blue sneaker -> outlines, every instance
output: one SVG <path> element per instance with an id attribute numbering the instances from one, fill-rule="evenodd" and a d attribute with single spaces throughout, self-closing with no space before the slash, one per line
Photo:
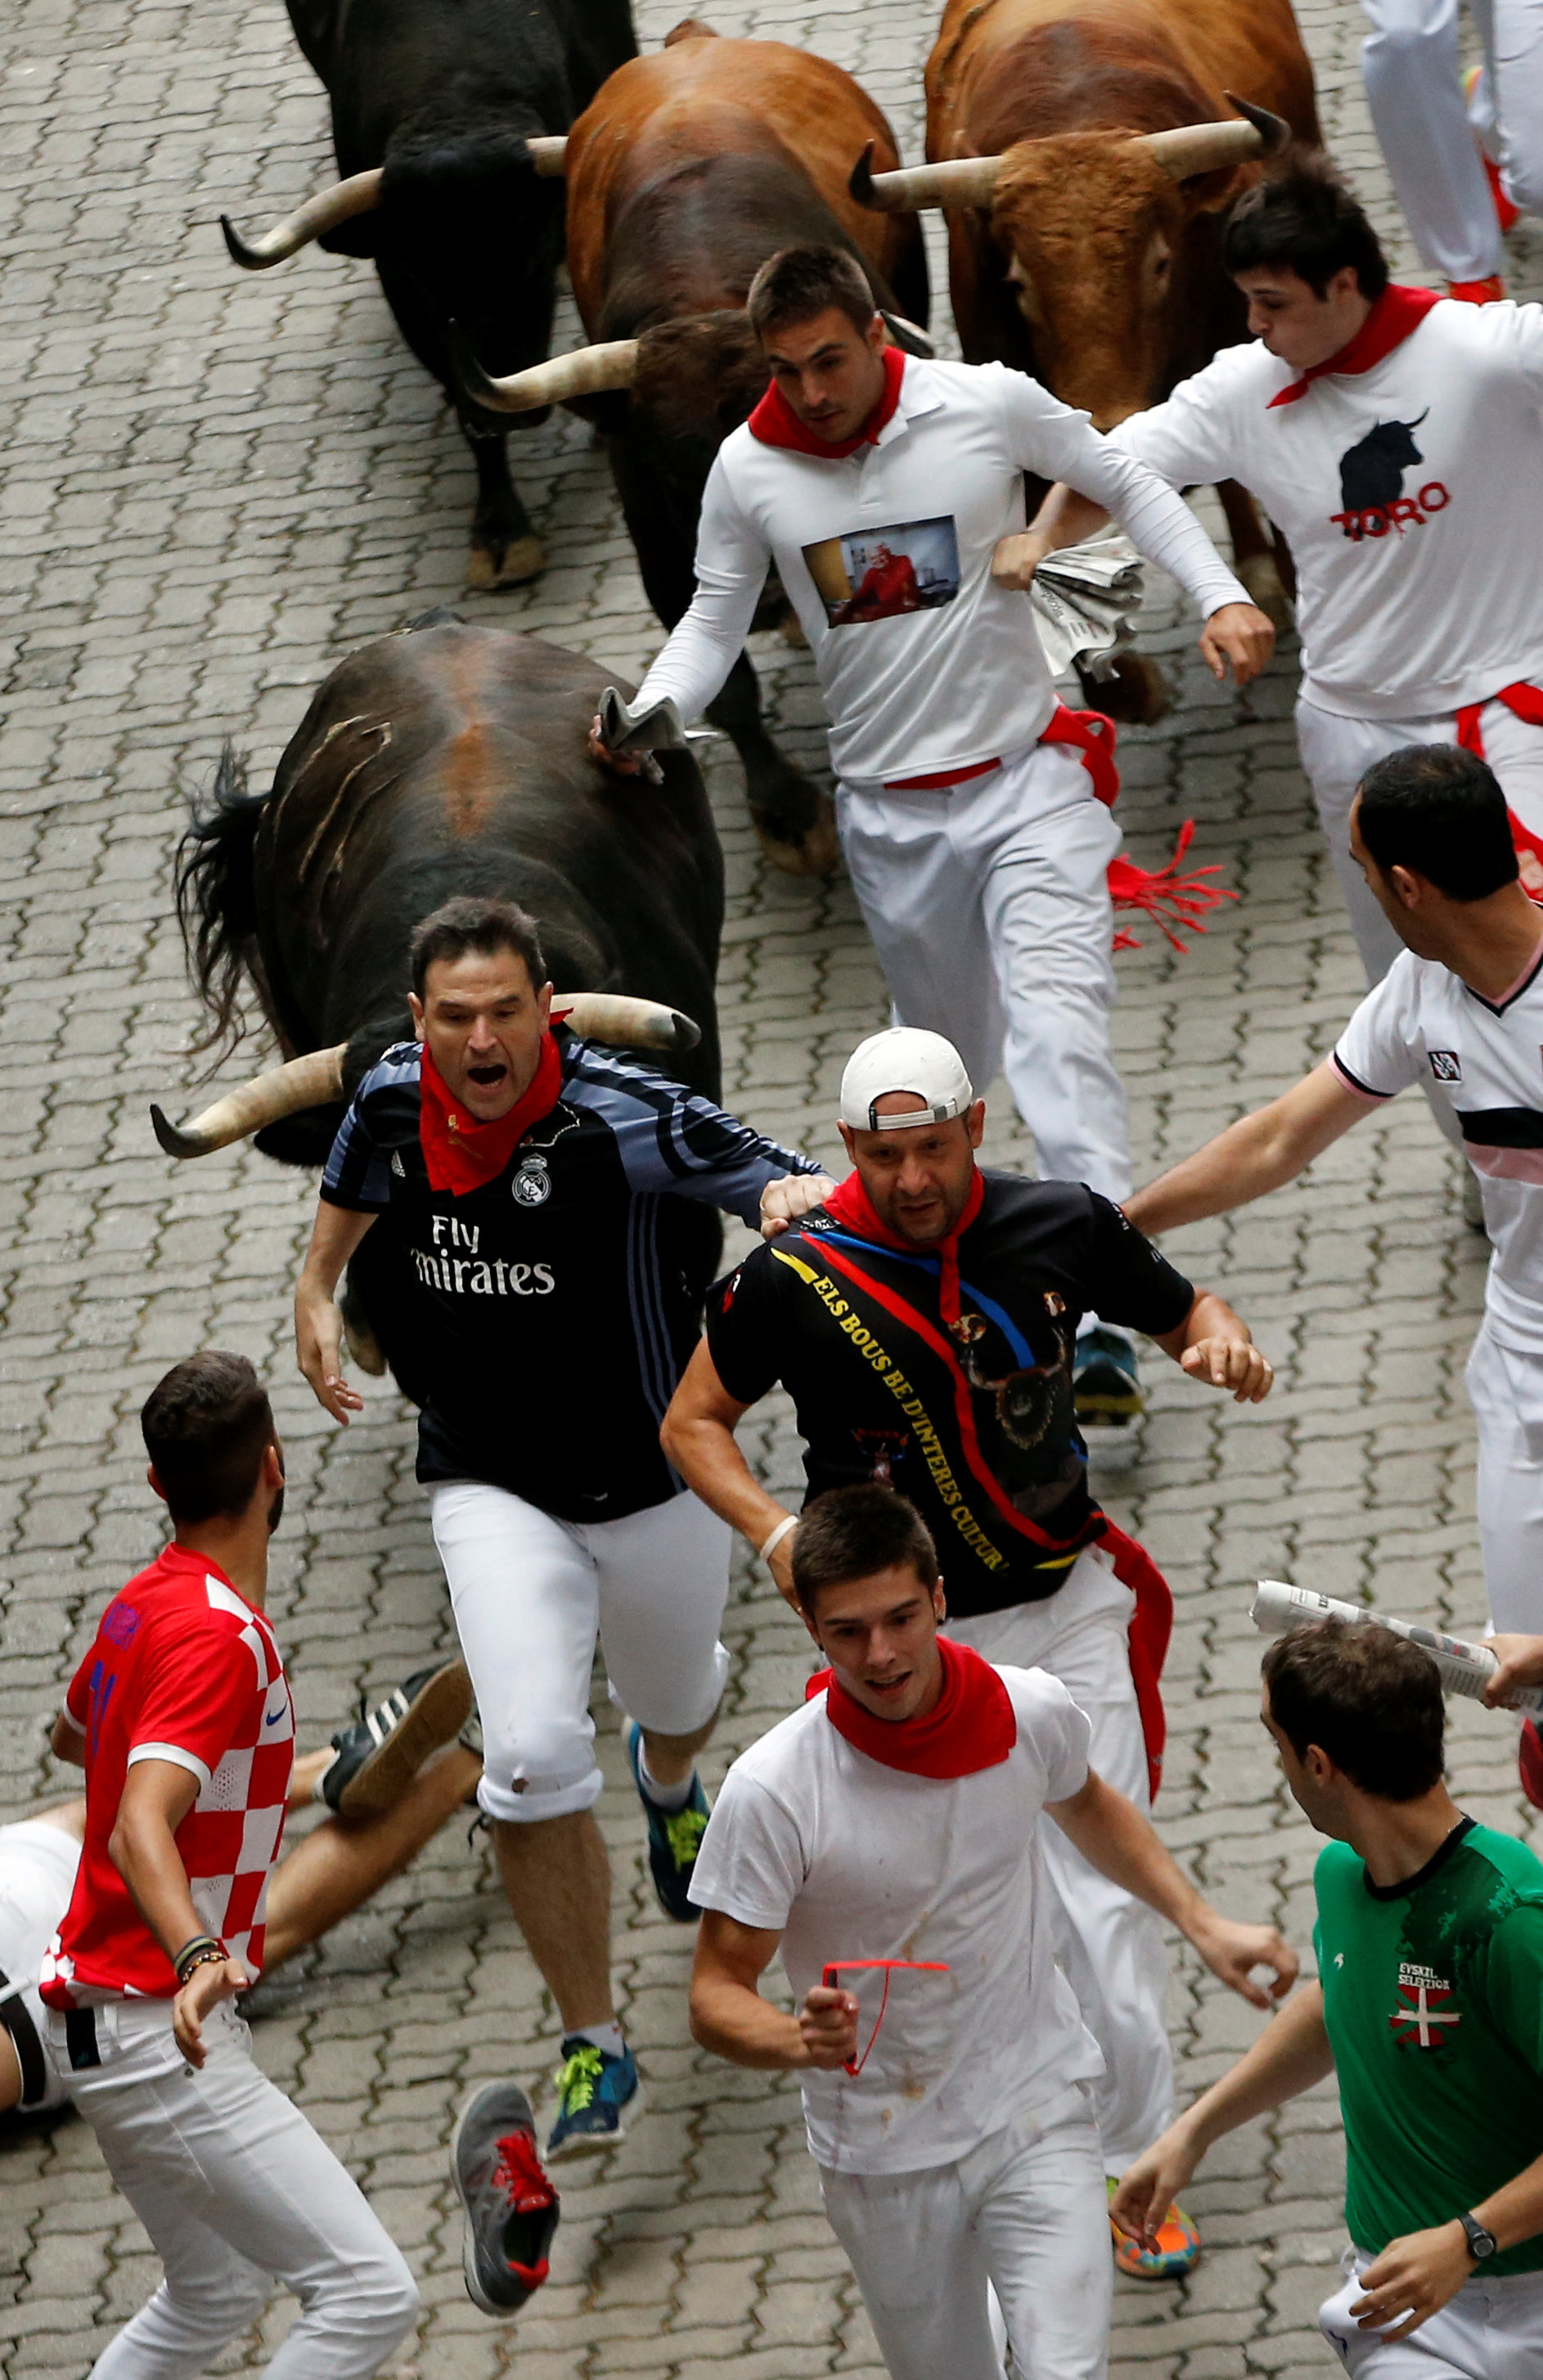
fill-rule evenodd
<path id="1" fill-rule="evenodd" d="M 1073 1360 L 1074 1413 L 1078 1427 L 1120 1428 L 1143 1415 L 1145 1408 L 1135 1346 L 1124 1331 L 1100 1323 L 1076 1337 Z"/>
<path id="2" fill-rule="evenodd" d="M 664 1812 L 650 1801 L 641 1777 L 642 1730 L 635 1720 L 627 1725 L 626 1748 L 638 1791 L 648 1820 L 650 1866 L 658 1900 L 666 1915 L 680 1923 L 696 1923 L 701 1913 L 687 1897 L 696 1860 L 711 1811 L 699 1778 L 693 1775 L 691 1799 L 677 1812 Z"/>
<path id="3" fill-rule="evenodd" d="M 563 2062 L 556 2074 L 559 2112 L 547 2143 L 547 2157 L 552 2160 L 605 2150 L 624 2139 L 627 2124 L 641 2111 L 642 2095 L 637 2065 L 629 2047 L 618 2055 L 603 2051 L 578 2035 L 569 2035 L 563 2042 Z"/>

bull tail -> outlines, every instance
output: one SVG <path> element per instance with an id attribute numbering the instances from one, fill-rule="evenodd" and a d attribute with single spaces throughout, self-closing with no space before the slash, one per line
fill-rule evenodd
<path id="1" fill-rule="evenodd" d="M 177 847 L 174 871 L 175 900 L 190 983 L 205 1013 L 206 1027 L 191 1046 L 194 1052 L 227 1052 L 243 1036 L 242 994 L 249 984 L 261 986 L 255 899 L 254 848 L 267 797 L 248 792 L 247 761 L 226 742 L 223 748 L 213 786 L 207 801 L 192 803 L 190 822 Z"/>

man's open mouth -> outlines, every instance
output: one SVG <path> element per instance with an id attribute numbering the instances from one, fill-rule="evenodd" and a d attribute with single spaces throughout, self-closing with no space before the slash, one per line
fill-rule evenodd
<path id="1" fill-rule="evenodd" d="M 494 1087 L 504 1079 L 508 1070 L 503 1062 L 472 1067 L 468 1068 L 468 1080 L 479 1087 L 489 1088 Z"/>

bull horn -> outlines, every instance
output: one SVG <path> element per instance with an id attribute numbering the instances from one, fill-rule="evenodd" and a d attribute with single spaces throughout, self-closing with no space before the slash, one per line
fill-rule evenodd
<path id="1" fill-rule="evenodd" d="M 701 1041 L 700 1028 L 686 1014 L 656 1002 L 638 997 L 600 993 L 580 993 L 553 996 L 552 1022 L 565 1024 L 575 1035 L 607 1045 L 639 1048 L 681 1054 L 695 1049 Z"/>
<path id="2" fill-rule="evenodd" d="M 535 136 L 528 139 L 527 144 L 537 176 L 551 178 L 563 178 L 565 169 L 566 136 Z"/>
<path id="3" fill-rule="evenodd" d="M 289 258 L 306 245 L 354 217 L 375 209 L 381 204 L 382 169 L 375 168 L 352 176 L 323 190 L 250 245 L 242 240 L 227 216 L 221 215 L 221 225 L 229 254 L 237 264 L 247 270 L 263 269 Z"/>
<path id="4" fill-rule="evenodd" d="M 874 212 L 901 212 L 935 208 L 990 207 L 1003 161 L 998 156 L 950 160 L 875 175 L 872 171 L 873 142 L 869 143 L 849 176 L 848 193 L 858 205 Z"/>
<path id="5" fill-rule="evenodd" d="M 1291 139 L 1291 128 L 1282 118 L 1226 93 L 1227 102 L 1239 111 L 1239 119 L 1187 126 L 1140 137 L 1136 144 L 1143 147 L 1173 180 L 1182 180 L 1277 152 Z"/>
<path id="6" fill-rule="evenodd" d="M 151 1117 L 159 1146 L 168 1155 L 180 1159 L 200 1157 L 245 1138 L 263 1127 L 308 1109 L 337 1101 L 343 1096 L 343 1067 L 347 1043 L 303 1055 L 260 1075 L 224 1096 L 181 1128 L 171 1123 L 158 1105 L 152 1105 Z"/>
<path id="7" fill-rule="evenodd" d="M 488 410 L 519 413 L 532 410 L 577 396 L 631 388 L 637 373 L 638 340 L 629 339 L 585 346 L 506 377 L 497 379 L 484 370 L 457 322 L 448 324 L 448 340 L 453 373 L 458 391 Z"/>

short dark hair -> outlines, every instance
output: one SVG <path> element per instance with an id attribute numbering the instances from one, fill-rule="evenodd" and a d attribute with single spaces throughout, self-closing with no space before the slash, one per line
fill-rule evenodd
<path id="1" fill-rule="evenodd" d="M 1447 897 L 1460 902 L 1482 899 L 1517 880 L 1519 869 L 1504 794 L 1488 763 L 1460 746 L 1440 744 L 1404 747 L 1376 761 L 1360 783 L 1357 819 L 1361 841 L 1383 874 L 1400 865 L 1425 878 Z"/>
<path id="2" fill-rule="evenodd" d="M 848 250 L 838 247 L 808 245 L 786 248 L 771 256 L 758 270 L 747 297 L 747 310 L 757 337 L 763 342 L 771 332 L 785 324 L 808 320 L 832 307 L 838 309 L 860 330 L 867 330 L 877 310 L 877 302 L 864 269 Z"/>
<path id="3" fill-rule="evenodd" d="M 180 1361 L 157 1384 L 141 1408 L 140 1426 L 147 1451 L 175 1522 L 195 1524 L 213 1517 L 235 1518 L 247 1509 L 257 1488 L 267 1446 L 277 1441 L 269 1399 L 251 1363 L 244 1355 L 209 1349 Z"/>
<path id="4" fill-rule="evenodd" d="M 1314 1743 L 1363 1791 L 1391 1803 L 1408 1803 L 1431 1791 L 1443 1779 L 1444 1709 L 1440 1674 L 1429 1654 L 1413 1643 L 1374 1624 L 1332 1617 L 1295 1627 L 1268 1648 L 1262 1665 L 1271 1717 L 1301 1761 Z"/>
<path id="5" fill-rule="evenodd" d="M 792 1567 L 795 1589 L 802 1609 L 812 1613 L 820 1588 L 864 1578 L 893 1567 L 910 1567 L 929 1590 L 937 1584 L 941 1571 L 932 1537 L 912 1504 L 893 1488 L 879 1482 L 866 1482 L 825 1491 L 807 1504 L 793 1539 Z"/>
<path id="6" fill-rule="evenodd" d="M 412 990 L 421 1001 L 429 968 L 438 961 L 455 961 L 473 952 L 487 956 L 508 951 L 522 959 L 529 973 L 532 989 L 539 991 L 548 978 L 536 921 L 513 901 L 476 896 L 456 896 L 424 917 L 415 929 L 409 949 Z"/>
<path id="7" fill-rule="evenodd" d="M 1229 275 L 1272 265 L 1288 267 L 1323 299 L 1330 280 L 1344 267 L 1354 267 L 1362 297 L 1378 298 L 1388 285 L 1389 269 L 1379 240 L 1365 212 L 1322 151 L 1293 147 L 1284 152 L 1279 166 L 1239 197 L 1227 218 L 1222 239 L 1223 264 Z"/>

